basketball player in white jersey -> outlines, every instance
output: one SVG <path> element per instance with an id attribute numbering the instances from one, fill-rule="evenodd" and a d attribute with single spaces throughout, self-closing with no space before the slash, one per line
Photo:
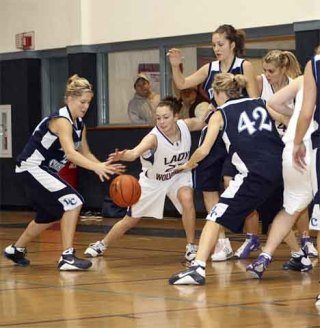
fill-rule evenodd
<path id="1" fill-rule="evenodd" d="M 156 117 L 157 125 L 142 140 L 135 148 L 129 150 L 117 151 L 109 156 L 114 161 L 133 161 L 139 157 L 142 165 L 142 171 L 139 178 L 142 193 L 138 202 L 128 209 L 127 215 L 120 221 L 116 223 L 104 238 L 104 239 L 90 245 L 85 251 L 85 255 L 93 257 L 102 255 L 108 246 L 136 225 L 142 217 L 152 217 L 158 219 L 163 219 L 164 204 L 166 196 L 168 197 L 176 208 L 182 215 L 182 220 L 186 235 L 187 243 L 185 256 L 187 261 L 192 261 L 195 257 L 197 249 L 195 243 L 195 211 L 193 199 L 192 178 L 191 172 L 187 172 L 182 174 L 178 174 L 173 170 L 179 165 L 181 165 L 189 159 L 191 144 L 191 138 L 190 131 L 199 130 L 205 125 L 200 119 L 192 119 L 178 120 L 178 114 L 182 104 L 174 98 L 168 97 L 159 103 L 156 109 Z"/>
<path id="2" fill-rule="evenodd" d="M 301 75 L 301 71 L 299 63 L 297 59 L 293 53 L 289 51 L 275 50 L 271 50 L 262 58 L 262 65 L 264 73 L 258 76 L 257 79 L 261 98 L 267 101 L 277 92 L 292 82 L 297 77 Z M 260 245 L 259 234 L 259 222 L 257 217 L 251 216 L 246 221 L 246 240 L 235 253 L 235 257 L 243 259 L 249 257 L 251 251 L 257 250 Z M 316 257 L 318 253 L 310 239 L 308 232 L 308 228 L 309 220 L 307 210 L 304 210 L 297 221 L 297 228 L 301 235 L 301 244 L 305 249 L 309 256 Z M 262 217 L 261 219 L 263 223 L 263 230 L 267 230 L 269 224 L 272 222 L 273 218 L 267 213 L 266 217 Z M 277 129 L 280 135 L 283 136 L 285 132 L 285 126 L 276 122 Z M 293 249 L 295 249 L 297 244 L 293 237 L 287 240 L 290 244 L 288 245 Z M 274 202 L 282 202 L 282 193 L 279 193 L 279 197 L 275 197 Z M 294 99 L 290 98 L 290 106 L 293 111 L 294 105 Z"/>
<path id="3" fill-rule="evenodd" d="M 313 208 L 311 220 L 312 229 L 318 230 L 318 246 L 319 248 L 320 226 L 320 195 L 319 191 L 320 179 L 320 150 L 319 152 L 320 144 L 320 44 L 316 50 L 316 55 L 307 63 L 304 74 L 304 91 L 302 108 L 299 116 L 294 140 L 293 159 L 295 164 L 299 169 L 304 170 L 306 166 L 306 148 L 303 139 L 313 118 L 314 131 L 311 136 L 312 146 L 311 175 L 312 173 L 312 188 L 314 197 L 313 202 Z M 320 295 L 318 295 L 316 301 L 316 306 L 320 305 Z"/>
<path id="4" fill-rule="evenodd" d="M 282 140 L 285 144 L 282 159 L 282 163 L 284 186 L 284 198 L 283 209 L 278 213 L 273 222 L 263 251 L 255 261 L 247 267 L 247 271 L 255 278 L 261 279 L 264 272 L 267 266 L 270 262 L 273 254 L 282 241 L 289 233 L 294 223 L 296 222 L 302 211 L 304 211 L 311 202 L 313 197 L 311 183 L 311 172 L 310 161 L 312 148 L 311 141 L 312 125 L 310 125 L 303 139 L 307 149 L 306 166 L 304 171 L 299 171 L 293 167 L 292 154 L 294 136 L 302 103 L 303 93 L 303 76 L 296 79 L 289 85 L 282 89 L 269 99 L 268 104 L 275 110 L 284 115 L 292 115 L 288 127 Z M 284 265 L 284 269 L 290 269 L 298 271 L 308 271 L 312 269 L 312 265 L 310 260 L 307 255 L 307 251 L 306 247 L 295 247 L 292 251 L 292 255 L 289 261 Z M 293 114 L 290 106 L 287 105 L 295 99 L 295 105 Z"/>

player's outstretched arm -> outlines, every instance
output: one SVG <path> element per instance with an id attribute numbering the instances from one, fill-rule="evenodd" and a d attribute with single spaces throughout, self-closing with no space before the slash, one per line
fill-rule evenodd
<path id="1" fill-rule="evenodd" d="M 112 164 L 112 162 L 110 161 L 105 161 L 107 162 L 102 162 L 96 163 L 96 164 L 93 171 L 100 177 L 98 178 L 102 181 L 111 179 L 110 178 L 109 175 L 120 174 L 125 172 L 125 166 L 121 164 Z"/>
<path id="2" fill-rule="evenodd" d="M 286 126 L 288 126 L 290 120 L 290 116 L 283 115 L 274 110 L 273 108 L 267 105 L 266 106 L 266 107 L 269 113 L 273 120 L 281 123 L 285 125 Z"/>
<path id="3" fill-rule="evenodd" d="M 281 89 L 271 96 L 269 100 L 267 101 L 267 105 L 280 114 L 288 116 L 292 116 L 293 110 L 292 106 L 287 105 L 291 103 L 292 103 L 296 96 L 303 83 L 303 77 L 301 76 L 297 78 L 291 83 L 285 87 Z"/>
<path id="4" fill-rule="evenodd" d="M 116 164 L 104 163 L 100 162 L 94 157 L 94 159 L 88 158 L 81 153 L 75 150 L 73 141 L 72 136 L 72 127 L 70 123 L 66 119 L 62 118 L 58 118 L 50 122 L 50 128 L 53 132 L 57 134 L 62 147 L 66 155 L 67 159 L 76 165 L 81 167 L 95 172 L 103 182 L 104 179 L 109 179 L 109 175 L 116 173 L 121 173 L 125 168 Z M 87 155 L 90 153 L 90 150 L 86 149 Z M 88 147 L 84 141 L 84 148 Z M 80 149 L 83 151 L 83 148 Z"/>
<path id="5" fill-rule="evenodd" d="M 205 102 L 203 103 L 207 104 L 202 107 L 205 108 L 205 109 L 199 117 L 188 118 L 184 119 L 184 120 L 187 125 L 189 130 L 192 131 L 198 131 L 203 129 L 203 128 L 206 124 L 206 119 L 210 111 L 214 110 L 214 106 L 211 104 Z"/>
<path id="6" fill-rule="evenodd" d="M 209 153 L 216 140 L 220 130 L 223 126 L 223 119 L 220 110 L 211 116 L 208 124 L 208 128 L 206 136 L 201 146 L 197 148 L 195 152 L 192 155 L 188 162 L 187 162 L 181 166 L 177 167 L 176 171 L 178 172 L 186 170 L 190 170 L 196 167 L 200 161 L 204 159 Z"/>
<path id="7" fill-rule="evenodd" d="M 110 154 L 108 158 L 108 160 L 113 161 L 111 162 L 122 161 L 133 161 L 135 160 L 144 153 L 149 150 L 155 150 L 157 146 L 157 141 L 155 136 L 151 134 L 146 135 L 136 147 L 132 149 L 119 151 L 120 150 L 116 149 L 115 152 Z"/>
<path id="8" fill-rule="evenodd" d="M 168 51 L 167 55 L 169 59 L 170 64 L 171 64 L 173 80 L 178 90 L 180 90 L 196 86 L 206 80 L 208 72 L 209 64 L 206 64 L 194 73 L 188 77 L 184 77 L 183 73 L 181 71 L 180 66 L 182 62 L 183 57 L 180 49 L 173 48 Z"/>

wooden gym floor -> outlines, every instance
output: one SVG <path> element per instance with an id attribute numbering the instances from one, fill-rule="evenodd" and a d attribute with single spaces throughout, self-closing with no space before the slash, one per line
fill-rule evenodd
<path id="1" fill-rule="evenodd" d="M 314 304 L 314 298 L 320 291 L 317 259 L 313 260 L 314 268 L 310 273 L 286 272 L 281 269 L 282 264 L 288 257 L 289 253 L 285 245 L 281 245 L 273 261 L 261 281 L 249 279 L 245 273 L 245 267 L 251 260 L 231 260 L 227 262 L 215 263 L 207 262 L 207 284 L 203 286 L 169 286 L 167 280 L 170 275 L 183 269 L 182 263 L 185 241 L 182 237 L 164 237 L 163 231 L 167 228 L 167 235 L 175 236 L 182 232 L 179 220 L 153 221 L 144 220 L 141 224 L 142 229 L 134 234 L 129 234 L 109 249 L 103 258 L 93 259 L 93 269 L 89 272 L 57 272 L 56 265 L 61 252 L 59 231 L 55 229 L 47 231 L 29 245 L 28 256 L 32 265 L 24 269 L 16 266 L 1 256 L 0 265 L 1 310 L 0 327 L 144 327 L 320 327 L 320 312 Z M 1 250 L 15 240 L 32 214 L 24 212 L 0 212 L 0 222 Z M 100 231 L 107 231 L 106 225 L 112 224 L 114 220 L 94 218 L 80 220 L 81 232 L 76 232 L 75 245 L 80 256 L 88 244 L 102 238 L 103 232 L 86 232 L 83 226 L 100 227 Z M 242 236 L 230 235 L 234 250 L 238 247 Z M 198 230 L 200 231 L 204 221 L 199 219 Z"/>

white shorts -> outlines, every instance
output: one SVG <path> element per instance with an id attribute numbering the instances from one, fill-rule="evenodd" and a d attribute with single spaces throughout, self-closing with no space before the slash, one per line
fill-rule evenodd
<path id="1" fill-rule="evenodd" d="M 286 144 L 283 153 L 282 157 L 284 188 L 283 206 L 288 214 L 292 215 L 296 212 L 300 212 L 306 208 L 311 202 L 313 197 L 311 181 L 311 159 L 312 149 L 310 141 L 305 141 L 306 149 L 306 160 L 307 166 L 306 171 L 302 172 L 298 171 L 293 165 L 292 157 L 293 147 L 293 143 L 291 142 Z"/>
<path id="2" fill-rule="evenodd" d="M 150 179 L 145 176 L 144 172 L 140 173 L 139 182 L 141 186 L 141 196 L 139 200 L 136 204 L 131 207 L 131 211 L 130 216 L 134 218 L 147 217 L 152 217 L 158 219 L 163 219 L 163 214 L 166 195 L 170 199 L 173 204 L 180 214 L 182 213 L 182 207 L 178 199 L 177 195 L 180 188 L 184 187 L 188 187 L 192 188 L 192 177 L 191 172 L 185 172 L 177 174 L 167 181 L 159 181 L 154 179 Z"/>
<path id="3" fill-rule="evenodd" d="M 312 153 L 311 170 L 311 175 L 312 185 L 313 195 L 317 197 L 318 193 L 319 181 L 319 167 L 317 173 L 317 156 L 319 161 L 319 149 L 317 148 L 318 149 L 313 149 Z M 319 202 L 316 198 L 315 200 L 309 225 L 309 229 L 311 230 L 315 230 L 320 231 L 320 211 Z"/>

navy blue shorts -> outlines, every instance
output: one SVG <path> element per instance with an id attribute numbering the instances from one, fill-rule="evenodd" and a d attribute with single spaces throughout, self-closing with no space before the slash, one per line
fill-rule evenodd
<path id="1" fill-rule="evenodd" d="M 234 165 L 232 164 L 231 160 L 231 156 L 228 154 L 223 164 L 222 173 L 221 172 L 222 177 L 226 177 L 224 176 L 230 177 L 234 177 L 238 172 L 238 171 Z"/>
<path id="2" fill-rule="evenodd" d="M 76 190 L 60 177 L 57 173 L 46 167 L 41 166 L 39 167 L 34 167 L 30 170 L 17 173 L 23 183 L 28 199 L 34 208 L 36 212 L 35 222 L 40 223 L 50 223 L 61 219 L 65 211 L 74 209 L 83 204 L 83 198 Z"/>
<path id="3" fill-rule="evenodd" d="M 193 184 L 195 190 L 204 191 L 220 191 L 221 187 L 222 179 L 222 174 L 225 161 L 228 155 L 223 141 L 220 134 L 219 134 L 215 143 L 211 149 L 209 154 L 201 161 L 193 172 Z M 200 145 L 204 139 L 206 132 L 205 128 L 201 135 L 199 145 Z"/>
<path id="4" fill-rule="evenodd" d="M 267 235 L 269 226 L 272 223 L 274 218 L 281 209 L 282 209 L 283 205 L 283 183 L 278 186 L 278 188 L 274 190 L 270 196 L 262 205 L 257 208 L 257 211 L 259 215 L 259 218 L 262 224 L 262 233 Z"/>
<path id="5" fill-rule="evenodd" d="M 228 188 L 223 192 L 218 202 L 207 216 L 207 220 L 216 221 L 214 222 L 218 223 L 234 232 L 242 232 L 245 218 L 256 209 L 263 217 L 263 208 L 267 213 L 269 218 L 276 215 L 282 209 L 282 202 L 278 202 L 270 207 L 270 200 L 282 185 L 282 176 L 279 169 L 279 173 L 275 174 L 274 179 L 271 180 L 250 172 L 247 175 L 238 173 L 230 183 Z"/>

